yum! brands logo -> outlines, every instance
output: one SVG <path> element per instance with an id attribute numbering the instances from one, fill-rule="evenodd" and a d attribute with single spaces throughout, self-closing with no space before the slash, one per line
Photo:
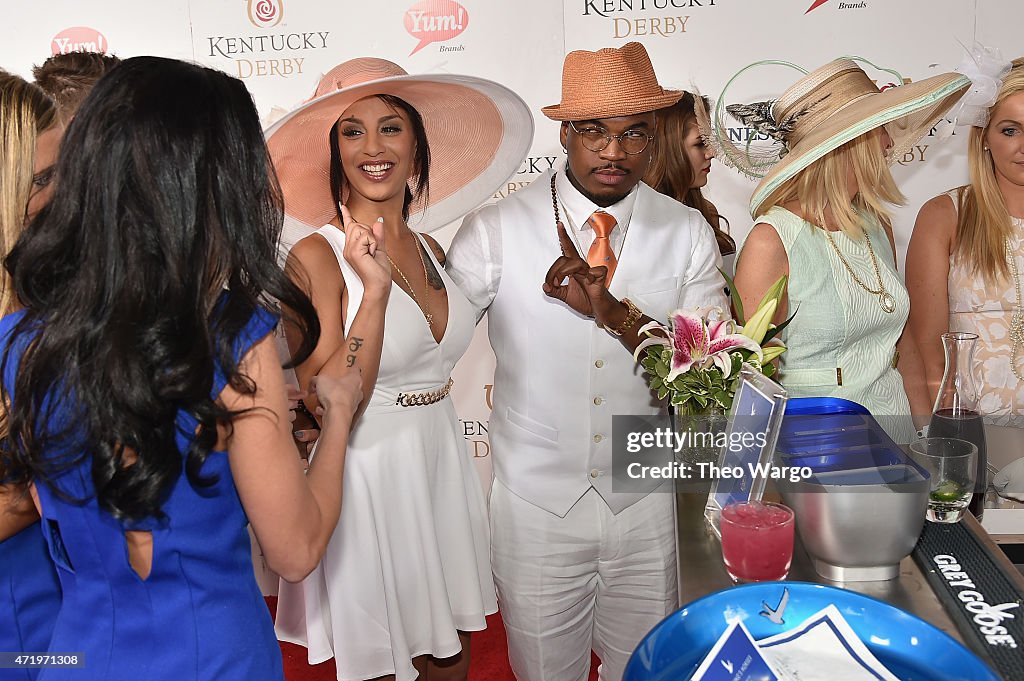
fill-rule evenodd
<path id="1" fill-rule="evenodd" d="M 404 17 L 404 25 L 407 32 L 419 41 L 410 54 L 414 54 L 431 43 L 448 41 L 456 37 L 467 29 L 469 21 L 469 15 L 465 8 L 453 0 L 423 0 L 407 10 Z M 450 46 L 440 45 L 440 52 L 463 51 L 465 46 Z"/>
<path id="2" fill-rule="evenodd" d="M 109 51 L 109 45 L 104 35 L 97 30 L 89 27 L 78 26 L 64 29 L 55 35 L 51 41 L 52 55 L 64 54 L 74 51 L 85 51 L 103 53 Z"/>
<path id="3" fill-rule="evenodd" d="M 248 16 L 251 23 L 258 28 L 270 28 L 279 24 L 283 18 L 283 0 L 248 0 Z"/>
<path id="4" fill-rule="evenodd" d="M 862 9 L 868 7 L 867 2 L 863 0 L 857 2 L 838 2 L 838 10 L 855 9 Z M 810 7 L 805 11 L 805 15 L 831 1 L 832 0 L 814 0 Z"/>

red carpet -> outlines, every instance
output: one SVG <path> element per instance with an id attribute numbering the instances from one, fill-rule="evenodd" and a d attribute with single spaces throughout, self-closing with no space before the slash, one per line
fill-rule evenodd
<path id="1" fill-rule="evenodd" d="M 508 662 L 505 632 L 499 613 L 487 617 L 488 628 L 480 632 L 474 632 L 472 636 L 471 649 L 472 655 L 468 681 L 515 681 Z M 336 681 L 335 668 L 333 660 L 312 666 L 307 663 L 306 649 L 289 643 L 280 643 L 286 681 Z M 590 680 L 596 681 L 598 659 L 592 656 Z M 276 598 L 268 597 L 267 602 L 273 616 L 276 608 Z"/>

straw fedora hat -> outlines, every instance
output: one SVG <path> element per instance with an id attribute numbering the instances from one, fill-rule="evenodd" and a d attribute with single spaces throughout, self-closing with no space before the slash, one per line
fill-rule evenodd
<path id="1" fill-rule="evenodd" d="M 930 130 L 970 87 L 970 80 L 957 73 L 946 73 L 908 84 L 890 87 L 882 91 L 851 58 L 839 58 L 805 75 L 773 101 L 724 107 L 731 115 L 770 139 L 769 147 L 757 149 L 752 145 L 739 147 L 730 141 L 721 114 L 721 99 L 715 108 L 713 124 L 701 103 L 697 105 L 698 120 L 704 134 L 714 146 L 718 159 L 749 176 L 761 179 L 750 201 L 750 215 L 756 219 L 765 200 L 785 182 L 831 151 L 867 132 L 884 125 L 893 142 L 888 158 L 890 164 L 905 153 Z M 766 62 L 794 66 L 784 62 Z"/>
<path id="2" fill-rule="evenodd" d="M 593 52 L 581 50 L 570 52 L 565 58 L 562 76 L 562 95 L 560 103 L 541 109 L 546 117 L 559 121 L 581 121 L 639 114 L 670 106 L 683 96 L 683 91 L 665 90 L 660 86 L 646 49 L 639 42 L 630 42 L 619 48 L 604 48 Z"/>
<path id="3" fill-rule="evenodd" d="M 376 58 L 357 58 L 338 65 L 322 77 L 312 98 L 278 120 L 266 131 L 267 143 L 283 191 L 286 215 L 315 230 L 337 216 L 330 187 L 330 156 L 328 136 L 332 127 L 344 111 L 359 99 L 380 94 L 394 95 L 409 103 L 423 118 L 431 154 L 430 180 L 428 206 L 419 197 L 410 207 L 409 226 L 426 233 L 460 218 L 486 200 L 515 173 L 530 149 L 535 124 L 528 106 L 518 95 L 502 85 L 476 77 L 445 74 L 411 75 L 390 61 Z"/>

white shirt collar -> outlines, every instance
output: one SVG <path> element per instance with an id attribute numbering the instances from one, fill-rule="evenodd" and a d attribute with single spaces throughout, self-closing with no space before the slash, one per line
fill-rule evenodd
<path id="1" fill-rule="evenodd" d="M 556 176 L 556 192 L 563 214 L 563 223 L 578 233 L 583 231 L 592 232 L 592 228 L 587 221 L 591 214 L 599 209 L 610 214 L 616 219 L 617 223 L 611 234 L 619 234 L 628 226 L 635 203 L 639 185 L 639 182 L 628 195 L 618 202 L 608 207 L 599 207 L 579 192 L 569 181 L 564 164 Z"/>

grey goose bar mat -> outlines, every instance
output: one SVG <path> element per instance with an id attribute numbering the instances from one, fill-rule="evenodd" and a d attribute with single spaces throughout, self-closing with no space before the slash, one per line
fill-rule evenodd
<path id="1" fill-rule="evenodd" d="M 986 548 L 963 523 L 941 524 L 927 522 L 912 555 L 968 647 L 977 653 L 1006 681 L 1022 681 L 1024 677 L 1024 594 L 1007 576 Z"/>

